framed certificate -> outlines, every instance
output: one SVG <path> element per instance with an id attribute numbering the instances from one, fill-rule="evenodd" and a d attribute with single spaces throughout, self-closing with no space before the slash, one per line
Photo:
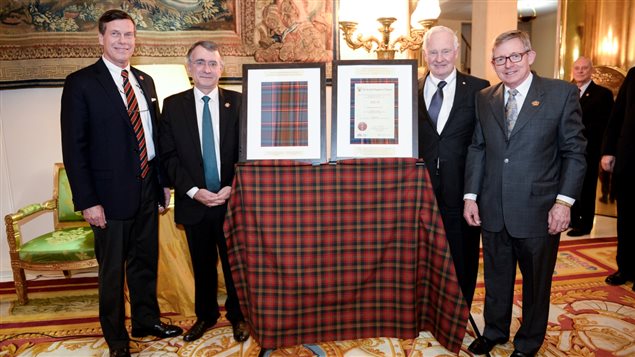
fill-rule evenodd
<path id="1" fill-rule="evenodd" d="M 417 64 L 415 60 L 392 60 L 388 61 L 378 60 L 364 61 L 335 61 L 333 67 L 333 87 L 331 137 L 331 161 L 349 158 L 390 157 L 418 157 L 417 94 Z"/>
<path id="2" fill-rule="evenodd" d="M 282 159 L 306 161 L 314 163 L 326 161 L 326 138 L 325 63 L 285 63 L 281 64 L 243 64 L 243 98 L 241 115 L 240 144 L 240 161 Z"/>

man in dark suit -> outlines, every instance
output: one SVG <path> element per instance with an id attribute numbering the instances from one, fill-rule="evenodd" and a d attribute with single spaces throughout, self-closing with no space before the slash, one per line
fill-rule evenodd
<path id="1" fill-rule="evenodd" d="M 635 261 L 632 256 L 635 251 L 635 226 L 632 221 L 635 216 L 635 86 L 635 66 L 629 71 L 619 90 L 606 132 L 603 147 L 603 156 L 601 160 L 602 167 L 605 171 L 613 172 L 617 205 L 617 260 L 618 271 L 606 277 L 606 282 L 611 285 L 620 285 L 635 279 Z"/>
<path id="2" fill-rule="evenodd" d="M 234 166 L 238 159 L 239 118 L 241 103 L 241 93 L 219 88 L 218 81 L 223 70 L 223 63 L 217 44 L 207 41 L 195 42 L 187 54 L 187 69 L 194 82 L 194 88 L 165 99 L 161 121 L 161 153 L 167 174 L 175 188 L 175 221 L 185 227 L 194 272 L 195 288 L 195 310 L 197 321 L 184 336 L 184 341 L 193 341 L 201 337 L 205 331 L 215 325 L 220 315 L 217 299 L 217 249 L 219 254 L 227 290 L 226 317 L 232 324 L 234 339 L 239 342 L 247 340 L 249 336 L 240 307 L 229 264 L 223 228 L 223 224 L 234 175 Z"/>
<path id="3" fill-rule="evenodd" d="M 112 356 L 129 356 L 129 337 L 125 327 L 124 276 L 130 293 L 132 337 L 156 336 L 163 338 L 177 336 L 183 332 L 179 327 L 165 324 L 159 320 L 160 314 L 156 293 L 158 254 L 158 206 L 165 207 L 169 199 L 169 189 L 162 187 L 156 150 L 158 108 L 154 83 L 150 76 L 131 67 L 129 62 L 135 47 L 135 24 L 129 14 L 119 10 L 108 10 L 99 19 L 99 42 L 103 49 L 103 57 L 94 64 L 69 75 L 65 82 L 61 103 L 61 126 L 63 158 L 72 192 L 75 209 L 81 210 L 85 220 L 90 223 L 95 235 L 95 251 L 99 266 L 99 313 L 102 330 Z"/>
<path id="4" fill-rule="evenodd" d="M 539 77 L 529 69 L 536 56 L 526 32 L 515 30 L 500 34 L 495 40 L 492 52 L 492 65 L 502 83 L 482 90 L 476 97 L 477 122 L 472 142 L 468 150 L 465 178 L 465 218 L 471 226 L 482 226 L 486 297 L 484 311 L 485 327 L 482 337 L 477 338 L 468 348 L 474 354 L 486 354 L 497 344 L 506 343 L 509 338 L 517 263 L 523 276 L 522 322 L 514 338 L 515 349 L 511 357 L 534 356 L 541 347 L 546 331 L 549 313 L 551 280 L 555 265 L 561 232 L 568 228 L 570 220 L 570 208 L 581 189 L 586 164 L 584 156 L 586 141 L 582 133 L 583 128 L 577 88 L 572 83 Z"/>
<path id="5" fill-rule="evenodd" d="M 480 230 L 478 227 L 470 227 L 463 218 L 463 196 L 465 161 L 476 121 L 474 107 L 475 93 L 488 86 L 489 82 L 457 71 L 454 65 L 459 52 L 458 38 L 451 29 L 443 26 L 434 26 L 425 34 L 423 45 L 425 58 L 429 68 L 429 74 L 419 81 L 419 156 L 425 160 L 441 213 L 458 280 L 467 303 L 471 305 L 477 279 L 479 256 Z M 434 104 L 437 91 L 442 95 L 441 106 Z M 432 113 L 428 110 L 432 107 Z"/>
<path id="6" fill-rule="evenodd" d="M 587 140 L 586 158 L 587 168 L 580 197 L 571 208 L 571 229 L 566 235 L 574 237 L 582 236 L 590 233 L 593 227 L 595 212 L 596 197 L 601 149 L 603 137 L 613 105 L 613 94 L 609 89 L 596 84 L 591 78 L 593 67 L 591 60 L 585 57 L 580 57 L 573 63 L 573 78 L 580 92 L 580 103 L 582 110 L 582 120 L 585 127 L 583 132 Z"/>

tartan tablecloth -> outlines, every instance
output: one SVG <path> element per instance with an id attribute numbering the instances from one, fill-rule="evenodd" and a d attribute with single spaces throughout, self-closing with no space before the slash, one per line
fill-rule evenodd
<path id="1" fill-rule="evenodd" d="M 242 310 L 247 320 L 252 335 L 264 349 L 318 342 L 377 337 L 415 338 L 419 331 L 430 331 L 448 350 L 458 353 L 464 335 L 469 312 L 459 288 L 441 220 L 426 168 L 414 159 L 357 159 L 316 166 L 289 161 L 263 161 L 238 164 L 225 222 L 229 259 Z"/>

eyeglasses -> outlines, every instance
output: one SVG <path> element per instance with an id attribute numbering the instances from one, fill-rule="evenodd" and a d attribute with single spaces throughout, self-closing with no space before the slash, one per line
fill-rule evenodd
<path id="1" fill-rule="evenodd" d="M 221 64 L 217 61 L 206 61 L 202 59 L 198 59 L 198 60 L 191 61 L 190 63 L 194 64 L 196 67 L 203 68 L 207 65 L 208 66 L 213 69 L 219 67 L 220 65 Z"/>
<path id="2" fill-rule="evenodd" d="M 509 56 L 501 56 L 493 58 L 491 62 L 496 65 L 498 66 L 502 66 L 506 64 L 507 60 L 508 60 L 513 63 L 517 63 L 521 61 L 522 61 L 524 55 L 530 52 L 530 50 L 520 53 L 513 53 Z"/>

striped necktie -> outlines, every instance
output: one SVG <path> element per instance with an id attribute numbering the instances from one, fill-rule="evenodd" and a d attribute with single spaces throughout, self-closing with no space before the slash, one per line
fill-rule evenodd
<path id="1" fill-rule="evenodd" d="M 128 113 L 138 144 L 141 174 L 141 178 L 145 178 L 149 170 L 149 169 L 145 138 L 144 132 L 140 116 L 139 105 L 132 87 L 129 80 L 129 75 L 127 70 L 122 70 L 121 74 L 123 79 L 123 86 L 127 104 Z"/>

